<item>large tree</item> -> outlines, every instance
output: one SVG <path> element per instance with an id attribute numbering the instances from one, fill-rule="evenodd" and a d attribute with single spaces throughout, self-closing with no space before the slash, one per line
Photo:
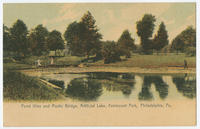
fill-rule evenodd
<path id="1" fill-rule="evenodd" d="M 178 55 L 178 52 L 183 52 L 185 44 L 184 44 L 183 40 L 180 40 L 182 39 L 178 36 L 174 39 L 173 39 L 171 47 L 174 51 L 175 49 Z"/>
<path id="2" fill-rule="evenodd" d="M 28 31 L 27 27 L 23 21 L 21 20 L 17 20 L 10 29 L 11 38 L 13 49 L 13 51 L 17 53 L 18 56 L 23 57 L 27 55 L 28 53 L 28 48 L 29 46 L 27 41 L 27 37 Z"/>
<path id="3" fill-rule="evenodd" d="M 152 36 L 155 25 L 154 22 L 156 21 L 155 16 L 154 16 L 150 14 L 145 14 L 141 20 L 136 22 L 137 26 L 137 33 L 141 40 L 141 44 L 143 53 L 147 53 L 146 54 L 150 53 L 150 52 L 152 48 L 152 41 L 150 39 Z"/>
<path id="4" fill-rule="evenodd" d="M 65 40 L 67 41 L 67 45 L 71 54 L 71 55 L 78 56 L 84 56 L 85 52 L 84 54 L 84 37 L 86 36 L 84 36 L 87 32 L 86 26 L 83 25 L 83 24 L 76 22 L 74 22 L 70 24 L 67 28 L 67 29 L 64 34 Z"/>
<path id="5" fill-rule="evenodd" d="M 99 56 L 100 54 L 101 43 L 102 35 L 98 32 L 99 30 L 95 24 L 96 22 L 94 18 L 90 12 L 88 10 L 82 17 L 80 22 L 74 22 L 68 26 L 67 30 L 65 32 L 64 36 L 67 42 L 67 43 L 71 49 L 72 53 L 77 53 L 74 51 L 76 51 L 80 50 L 80 53 L 84 56 L 90 57 L 88 56 L 93 55 Z M 76 48 L 79 47 L 81 47 L 80 48 Z M 81 50 L 79 49 L 81 48 Z"/>
<path id="6" fill-rule="evenodd" d="M 166 28 L 164 22 L 161 22 L 160 26 L 159 27 L 158 31 L 154 38 L 153 43 L 153 49 L 157 50 L 157 54 L 158 52 L 158 51 L 165 47 L 167 44 L 168 46 L 169 41 L 168 40 L 168 36 Z"/>
<path id="7" fill-rule="evenodd" d="M 131 54 L 130 52 L 133 51 L 134 47 L 135 49 L 134 40 L 131 36 L 130 32 L 127 30 L 125 30 L 120 37 L 118 41 L 118 45 L 120 52 L 121 55 L 125 55 L 127 57 L 125 58 L 130 58 Z"/>
<path id="8" fill-rule="evenodd" d="M 195 48 L 196 46 L 196 30 L 192 28 L 194 27 L 190 26 L 188 27 L 175 37 L 172 41 L 172 42 L 171 46 L 172 50 L 176 50 L 178 54 L 179 51 L 182 52 L 190 47 L 191 47 Z"/>
<path id="9" fill-rule="evenodd" d="M 64 49 L 64 40 L 63 40 L 60 32 L 56 30 L 52 30 L 54 31 L 50 32 L 47 38 L 47 41 L 48 47 L 50 50 L 55 51 L 59 49 Z"/>
<path id="10" fill-rule="evenodd" d="M 181 39 L 184 43 L 186 47 L 196 47 L 196 30 L 191 26 L 187 27 L 186 29 L 181 32 L 180 37 Z"/>
<path id="11" fill-rule="evenodd" d="M 34 55 L 41 55 L 43 51 L 44 52 L 48 51 L 48 49 L 46 39 L 48 35 L 48 30 L 40 24 L 41 25 L 36 26 L 31 32 L 28 39 L 29 39 L 31 50 Z"/>

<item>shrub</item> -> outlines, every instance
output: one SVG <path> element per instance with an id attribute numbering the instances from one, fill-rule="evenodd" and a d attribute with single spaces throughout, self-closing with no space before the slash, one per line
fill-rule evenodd
<path id="1" fill-rule="evenodd" d="M 120 54 L 118 49 L 119 49 L 114 41 L 106 41 L 108 42 L 104 43 L 102 50 L 102 54 L 104 59 L 104 64 L 113 63 L 121 60 L 120 58 Z"/>

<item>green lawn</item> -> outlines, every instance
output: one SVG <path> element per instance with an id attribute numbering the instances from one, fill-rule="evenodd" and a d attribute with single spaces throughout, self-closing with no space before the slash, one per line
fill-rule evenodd
<path id="1" fill-rule="evenodd" d="M 13 61 L 9 62 L 7 60 L 7 62 L 3 64 L 3 94 L 4 100 L 8 101 L 13 100 L 21 101 L 22 100 L 31 100 L 47 101 L 61 99 L 62 97 L 63 96 L 59 93 L 62 91 L 60 91 L 48 86 L 40 81 L 38 78 L 34 77 L 27 76 L 17 70 L 29 69 L 34 67 L 33 66 L 29 64 L 24 64 L 21 62 L 17 61 Z"/>
<path id="2" fill-rule="evenodd" d="M 60 99 L 63 97 L 58 93 L 60 92 L 56 90 L 51 87 L 46 86 L 45 84 L 38 80 L 38 78 L 28 76 L 23 74 L 19 72 L 7 70 L 8 71 L 4 71 L 3 76 L 4 77 L 3 82 L 3 94 L 4 100 L 41 100 L 39 101 L 48 100 L 55 100 Z"/>
<path id="3" fill-rule="evenodd" d="M 186 60 L 188 64 L 188 67 L 196 67 L 196 57 L 188 57 L 184 55 L 186 54 L 182 54 L 176 55 L 177 54 L 159 55 L 142 55 L 136 54 L 131 56 L 131 58 L 127 59 L 126 60 L 123 56 L 122 58 L 122 61 L 114 63 L 109 64 L 105 64 L 104 65 L 103 60 L 97 61 L 98 62 L 88 64 L 88 65 L 93 66 L 102 66 L 102 65 L 106 66 L 123 67 L 133 67 L 150 68 L 162 67 L 175 66 L 183 66 L 184 62 L 184 60 Z"/>

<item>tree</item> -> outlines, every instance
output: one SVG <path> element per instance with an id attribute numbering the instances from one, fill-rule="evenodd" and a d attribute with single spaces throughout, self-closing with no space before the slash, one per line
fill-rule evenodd
<path id="1" fill-rule="evenodd" d="M 161 23 L 159 27 L 158 31 L 154 38 L 153 43 L 153 47 L 156 51 L 157 49 L 157 53 L 158 55 L 158 51 L 165 47 L 167 44 L 168 46 L 169 41 L 168 40 L 168 36 L 165 25 L 164 26 L 164 22 L 161 22 Z"/>
<path id="2" fill-rule="evenodd" d="M 181 32 L 180 37 L 182 41 L 183 39 L 183 41 L 185 45 L 185 47 L 196 47 L 196 30 L 191 26 L 187 27 L 186 29 Z"/>
<path id="3" fill-rule="evenodd" d="M 171 46 L 174 51 L 175 49 L 177 53 L 177 55 L 179 51 L 183 52 L 185 45 L 184 47 L 185 44 L 184 43 L 179 36 L 177 37 L 174 39 L 173 38 L 172 45 L 173 46 Z"/>
<path id="4" fill-rule="evenodd" d="M 191 27 L 193 26 L 190 26 L 188 27 L 175 37 L 172 41 L 171 49 L 174 50 L 176 50 L 178 55 L 178 51 L 184 52 L 184 50 L 188 49 L 189 48 L 194 47 L 195 49 L 196 45 L 196 30 Z"/>
<path id="5" fill-rule="evenodd" d="M 55 51 L 59 49 L 64 49 L 64 41 L 61 36 L 61 33 L 59 31 L 53 30 L 54 31 L 50 32 L 47 38 L 47 40 L 48 48 L 53 51 Z"/>
<path id="6" fill-rule="evenodd" d="M 103 42 L 102 55 L 104 59 L 104 62 L 105 64 L 112 63 L 122 60 L 120 58 L 119 48 L 115 42 L 113 41 L 106 41 L 104 44 Z"/>
<path id="7" fill-rule="evenodd" d="M 118 45 L 120 52 L 121 55 L 125 55 L 127 57 L 125 58 L 130 58 L 131 54 L 130 52 L 133 51 L 134 47 L 135 49 L 134 40 L 131 36 L 131 35 L 128 30 L 125 30 L 120 37 L 118 41 Z"/>
<path id="8" fill-rule="evenodd" d="M 150 14 L 145 14 L 142 19 L 143 20 L 137 21 L 136 25 L 137 23 L 136 27 L 137 25 L 137 33 L 141 40 L 142 51 L 146 54 L 149 54 L 152 47 L 152 41 L 148 38 L 152 37 L 153 31 L 155 26 L 154 22 L 156 21 L 155 16 L 154 16 Z"/>
<path id="9" fill-rule="evenodd" d="M 34 55 L 41 55 L 42 53 L 43 52 L 49 51 L 48 50 L 48 48 L 47 44 L 46 39 L 48 35 L 48 30 L 40 24 L 40 25 L 37 26 L 33 29 L 28 38 L 30 43 L 31 51 Z"/>
<path id="10" fill-rule="evenodd" d="M 24 57 L 27 53 L 28 55 L 28 48 L 29 46 L 27 41 L 27 37 L 28 31 L 27 27 L 22 20 L 17 20 L 10 29 L 11 39 L 13 51 L 16 52 L 19 57 Z"/>
<path id="11" fill-rule="evenodd" d="M 84 51 L 83 47 L 84 49 L 84 37 L 86 36 L 84 36 L 87 32 L 86 26 L 82 25 L 84 24 L 78 23 L 76 21 L 72 23 L 67 27 L 67 28 L 64 34 L 65 40 L 67 41 L 67 45 L 71 54 L 71 55 L 78 56 L 83 56 L 85 55 Z"/>
<path id="12" fill-rule="evenodd" d="M 84 49 L 87 56 L 89 58 L 90 55 L 96 54 L 96 56 L 100 56 L 101 51 L 100 53 L 101 42 L 100 40 L 102 39 L 102 35 L 98 32 L 99 30 L 96 25 L 95 26 L 96 21 L 92 15 L 88 10 L 83 16 L 81 19 L 80 23 L 83 23 L 86 27 L 87 29 L 87 33 L 85 35 Z"/>
<path id="13" fill-rule="evenodd" d="M 98 32 L 99 30 L 95 24 L 96 21 L 89 11 L 86 12 L 81 19 L 81 21 L 77 23 L 78 22 L 74 22 L 70 24 L 65 32 L 64 36 L 69 46 L 70 50 L 72 53 L 76 53 L 76 51 L 80 51 L 80 53 L 82 56 L 86 56 L 89 58 L 90 55 L 94 55 L 99 56 L 101 53 L 101 43 L 102 35 Z"/>
<path id="14" fill-rule="evenodd" d="M 11 37 L 9 32 L 9 28 L 7 26 L 3 25 L 3 49 L 4 53 L 6 51 L 12 51 L 12 49 L 13 49 L 11 45 L 12 45 L 11 42 Z"/>

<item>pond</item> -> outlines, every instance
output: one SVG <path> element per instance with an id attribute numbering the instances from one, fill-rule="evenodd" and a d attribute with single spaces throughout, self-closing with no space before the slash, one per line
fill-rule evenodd
<path id="1" fill-rule="evenodd" d="M 72 100 L 81 101 L 95 101 L 99 102 L 106 101 L 122 100 L 124 99 L 144 101 L 155 101 L 160 100 L 164 101 L 173 100 L 191 100 L 196 98 L 196 78 L 195 74 L 145 74 L 123 73 L 101 72 L 94 72 L 92 73 L 80 73 L 76 74 L 72 73 L 60 74 L 52 74 L 44 75 L 40 76 L 40 77 L 49 81 L 52 80 L 57 80 L 58 82 L 62 82 L 63 86 L 62 90 L 63 90 L 64 95 Z"/>

